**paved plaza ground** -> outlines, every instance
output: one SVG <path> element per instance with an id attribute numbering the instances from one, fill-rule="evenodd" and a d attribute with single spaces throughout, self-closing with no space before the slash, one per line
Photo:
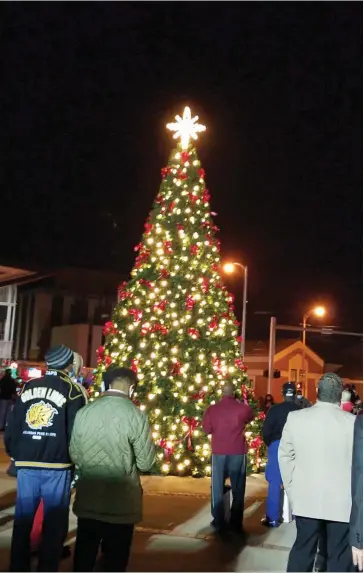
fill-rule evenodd
<path id="1" fill-rule="evenodd" d="M 244 546 L 238 538 L 223 542 L 215 538 L 210 527 L 210 480 L 202 479 L 163 477 L 143 477 L 144 501 L 144 520 L 137 528 L 134 540 L 129 570 L 134 572 L 151 571 L 184 571 L 188 572 L 203 571 L 230 571 L 281 572 L 285 571 L 289 550 L 295 538 L 295 523 L 281 525 L 279 529 L 267 530 L 261 526 L 260 520 L 264 515 L 266 486 L 263 475 L 248 477 L 244 521 L 244 525 L 248 535 Z M 8 465 L 8 459 L 0 444 L 0 571 L 6 571 L 8 567 L 16 488 L 16 480 L 7 476 L 5 472 Z M 70 507 L 70 522 L 68 543 L 73 550 L 76 531 L 76 520 Z M 62 561 L 61 571 L 72 571 L 72 559 Z"/>

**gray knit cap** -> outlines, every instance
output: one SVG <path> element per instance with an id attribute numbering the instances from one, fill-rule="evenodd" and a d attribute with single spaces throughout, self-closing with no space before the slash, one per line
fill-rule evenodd
<path id="1" fill-rule="evenodd" d="M 52 370 L 61 370 L 72 364 L 74 357 L 73 351 L 67 347 L 63 345 L 59 345 L 51 348 L 45 354 L 45 361 L 48 368 Z"/>
<path id="2" fill-rule="evenodd" d="M 343 388 L 343 381 L 337 374 L 333 373 L 325 373 L 319 381 L 318 386 L 318 397 L 319 401 L 331 403 L 336 404 L 340 404 Z"/>

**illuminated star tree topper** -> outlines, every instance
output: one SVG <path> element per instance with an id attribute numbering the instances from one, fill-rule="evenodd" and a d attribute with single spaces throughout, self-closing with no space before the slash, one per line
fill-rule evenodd
<path id="1" fill-rule="evenodd" d="M 197 123 L 199 116 L 191 117 L 191 111 L 189 107 L 185 107 L 182 118 L 178 115 L 175 116 L 176 122 L 172 123 L 168 123 L 166 127 L 171 131 L 175 132 L 173 136 L 174 139 L 180 139 L 180 143 L 182 150 L 187 150 L 189 147 L 191 138 L 197 141 L 197 133 L 204 132 L 207 126 Z"/>

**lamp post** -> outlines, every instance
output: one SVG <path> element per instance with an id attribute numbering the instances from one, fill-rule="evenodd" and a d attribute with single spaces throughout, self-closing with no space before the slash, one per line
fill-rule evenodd
<path id="1" fill-rule="evenodd" d="M 247 298 L 248 280 L 248 267 L 241 264 L 237 262 L 232 262 L 224 264 L 223 269 L 226 274 L 233 274 L 236 268 L 242 269 L 244 276 L 243 299 L 242 319 L 242 323 L 241 338 L 242 336 L 241 345 L 241 354 L 244 361 L 245 355 L 245 347 L 246 325 Z"/>
<path id="2" fill-rule="evenodd" d="M 306 331 L 307 321 L 310 316 L 314 314 L 316 316 L 320 318 L 324 317 L 326 313 L 326 309 L 322 306 L 318 306 L 312 309 L 303 315 L 303 326 L 302 341 L 303 345 L 302 358 L 302 376 L 305 371 L 305 367 L 306 335 Z M 303 379 L 305 388 L 304 387 L 304 392 L 306 389 L 306 374 Z"/>

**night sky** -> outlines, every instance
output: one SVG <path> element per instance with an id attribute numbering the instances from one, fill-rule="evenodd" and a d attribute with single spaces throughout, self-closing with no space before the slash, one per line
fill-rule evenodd
<path id="1" fill-rule="evenodd" d="M 253 314 L 262 310 L 276 314 L 280 322 L 299 323 L 304 310 L 321 301 L 331 310 L 326 323 L 350 330 L 362 331 L 362 4 L 358 2 L 181 2 L 29 3 L 2 3 L 2 59 L 5 64 L 2 76 L 2 263 L 48 266 L 79 265 L 92 268 L 115 269 L 125 276 L 131 268 L 143 226 L 160 185 L 160 168 L 166 164 L 173 142 L 164 125 L 188 104 L 208 129 L 199 139 L 198 150 L 206 175 L 222 243 L 222 255 L 250 265 L 249 320 L 251 335 L 263 325 L 268 335 L 268 317 Z M 226 284 L 238 296 L 243 284 L 235 279 Z"/>

